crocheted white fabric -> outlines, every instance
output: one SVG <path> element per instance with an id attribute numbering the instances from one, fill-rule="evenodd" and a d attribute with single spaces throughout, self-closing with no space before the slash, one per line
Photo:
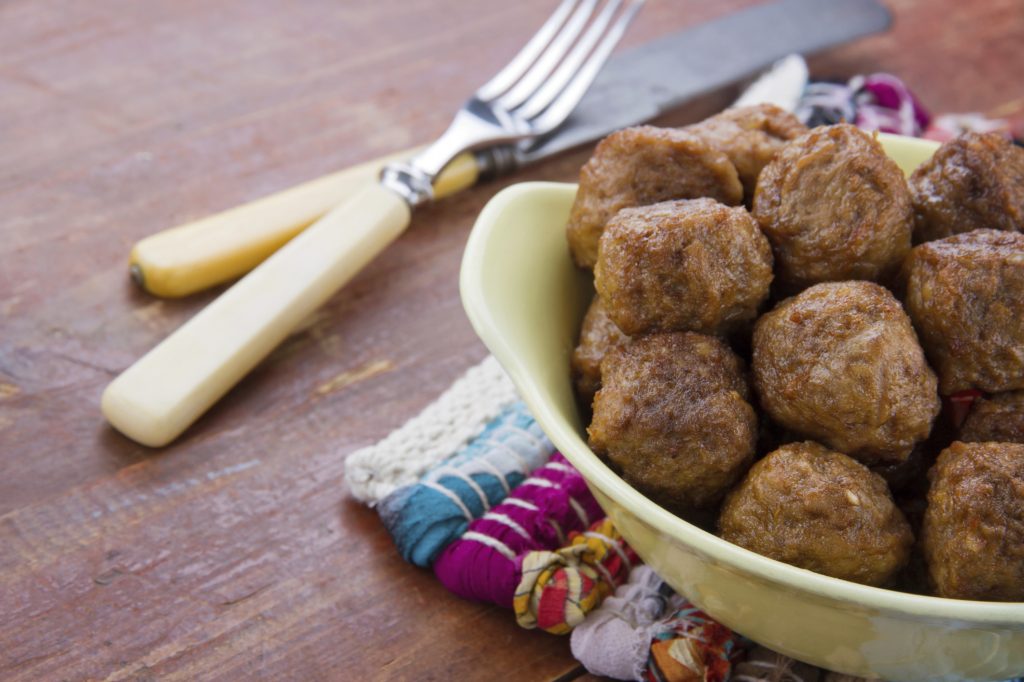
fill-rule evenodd
<path id="1" fill-rule="evenodd" d="M 345 463 L 347 484 L 354 497 L 372 507 L 397 488 L 415 483 L 425 471 L 453 454 L 482 432 L 487 423 L 518 398 L 512 382 L 493 356 L 489 356 L 479 364 L 470 369 L 436 400 L 417 415 L 376 444 L 351 453 Z"/>

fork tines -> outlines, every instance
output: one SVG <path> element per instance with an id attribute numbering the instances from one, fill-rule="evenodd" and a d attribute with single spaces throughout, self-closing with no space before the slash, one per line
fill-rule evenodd
<path id="1" fill-rule="evenodd" d="M 552 130 L 568 117 L 590 85 L 642 5 L 644 0 L 563 0 L 551 16 L 511 62 L 475 93 L 477 99 L 528 124 L 536 136 Z"/>

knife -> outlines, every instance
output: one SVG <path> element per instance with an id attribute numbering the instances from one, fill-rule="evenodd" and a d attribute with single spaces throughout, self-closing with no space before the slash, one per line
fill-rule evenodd
<path id="1" fill-rule="evenodd" d="M 409 220 L 409 206 L 380 184 L 361 184 L 360 193 L 326 214 L 313 228 L 288 244 L 115 379 L 104 392 L 101 402 L 104 415 L 115 428 L 142 444 L 157 447 L 171 442 L 268 354 L 307 316 L 403 231 Z M 889 26 L 889 13 L 873 0 L 781 0 L 712 22 L 629 51 L 610 64 L 566 125 L 547 137 L 523 145 L 497 147 L 474 153 L 463 166 L 468 170 L 456 185 L 472 185 L 479 177 L 501 173 L 598 138 L 616 129 L 642 122 L 694 96 L 751 74 L 762 66 L 795 50 L 809 52 Z"/>
<path id="2" fill-rule="evenodd" d="M 498 148 L 460 156 L 444 170 L 435 189 L 435 199 L 448 196 L 482 181 L 602 137 L 612 130 L 646 121 L 692 98 L 747 77 L 784 55 L 795 52 L 808 54 L 887 28 L 891 20 L 888 11 L 874 0 L 785 0 L 757 6 L 683 31 L 613 56 L 564 126 L 547 138 L 528 148 Z M 182 297 L 241 276 L 376 176 L 387 163 L 412 156 L 419 149 L 410 149 L 324 176 L 233 209 L 151 235 L 139 241 L 131 251 L 130 268 L 133 279 L 149 293 L 163 297 Z"/>

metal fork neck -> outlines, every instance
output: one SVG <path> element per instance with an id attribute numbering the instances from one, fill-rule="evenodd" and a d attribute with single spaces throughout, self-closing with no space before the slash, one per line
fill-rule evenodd
<path id="1" fill-rule="evenodd" d="M 494 108 L 473 97 L 458 113 L 446 132 L 426 149 L 408 161 L 387 165 L 382 172 L 381 183 L 401 195 L 412 206 L 417 206 L 433 198 L 433 184 L 445 166 L 461 153 L 481 147 L 499 145 L 523 138 L 528 132 L 528 126 L 498 108 Z"/>
<path id="2" fill-rule="evenodd" d="M 402 163 L 392 163 L 385 166 L 381 173 L 380 180 L 381 184 L 401 196 L 412 208 L 427 202 L 433 198 L 433 178 L 408 162 Z"/>
<path id="3" fill-rule="evenodd" d="M 400 195 L 412 208 L 431 201 L 434 197 L 432 180 L 429 176 L 409 162 L 389 164 L 381 171 L 380 183 Z M 474 156 L 478 169 L 478 182 L 490 180 L 510 173 L 521 165 L 521 156 L 513 145 L 502 145 L 475 151 Z"/>

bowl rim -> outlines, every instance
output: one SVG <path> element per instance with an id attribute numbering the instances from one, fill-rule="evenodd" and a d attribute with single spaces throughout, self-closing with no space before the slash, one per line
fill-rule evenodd
<path id="1" fill-rule="evenodd" d="M 762 580 L 830 600 L 836 600 L 895 614 L 908 614 L 944 620 L 958 620 L 977 624 L 1017 626 L 1024 623 L 1024 603 L 963 600 L 921 595 L 864 585 L 820 574 L 772 559 L 728 542 L 672 514 L 644 496 L 612 471 L 584 444 L 582 451 L 572 442 L 580 436 L 553 411 L 515 351 L 499 332 L 499 327 L 484 293 L 485 250 L 500 216 L 514 204 L 554 191 L 562 193 L 575 192 L 575 183 L 526 182 L 509 186 L 494 196 L 480 213 L 468 240 L 460 269 L 460 293 L 466 313 L 477 334 L 507 372 L 534 416 L 552 441 L 589 481 L 630 512 L 662 534 L 680 540 L 710 559 L 751 574 Z"/>

